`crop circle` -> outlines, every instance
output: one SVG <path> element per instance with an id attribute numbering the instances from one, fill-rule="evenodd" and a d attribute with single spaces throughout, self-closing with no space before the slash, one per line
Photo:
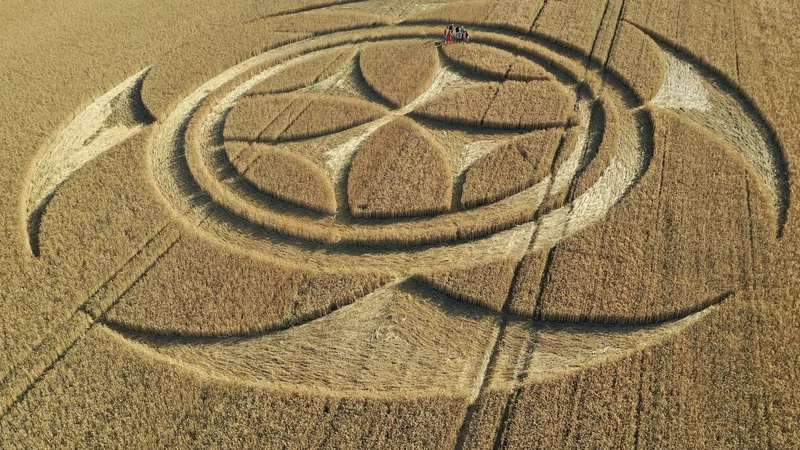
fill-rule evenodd
<path id="1" fill-rule="evenodd" d="M 633 110 L 626 108 L 623 92 L 596 93 L 537 45 L 489 34 L 484 44 L 456 44 L 439 50 L 437 40 L 411 29 L 389 27 L 372 32 L 368 40 L 340 32 L 321 43 L 293 45 L 253 58 L 209 81 L 177 106 L 155 140 L 152 160 L 157 182 L 174 207 L 184 216 L 195 214 L 176 187 L 181 181 L 162 176 L 175 169 L 170 161 L 184 156 L 190 173 L 201 190 L 212 198 L 212 209 L 225 211 L 226 223 L 213 227 L 206 222 L 222 215 L 203 212 L 204 229 L 230 242 L 315 263 L 320 266 L 383 267 L 395 273 L 412 274 L 420 269 L 446 265 L 455 258 L 495 258 L 527 251 L 533 232 L 559 228 L 562 235 L 574 233 L 601 217 L 632 186 L 643 157 L 636 141 L 605 163 L 604 177 L 572 198 L 579 206 L 554 199 L 567 196 L 574 179 L 597 153 L 603 133 L 591 136 L 590 126 L 602 130 L 602 121 L 621 114 L 635 141 L 642 139 Z M 390 58 L 402 55 L 403 46 L 416 46 L 433 54 L 419 76 L 418 94 L 398 103 L 385 92 L 406 75 L 389 69 L 375 71 L 386 80 L 371 80 L 366 55 L 377 46 L 383 46 L 379 54 Z M 540 71 L 515 80 L 480 69 L 480 62 L 462 54 L 448 55 L 450 48 L 466 49 L 471 46 L 509 56 Z M 286 90 L 280 77 L 320 60 L 343 59 L 340 70 L 307 86 Z M 385 134 L 402 137 L 414 149 L 426 148 L 414 155 L 380 141 Z M 518 167 L 512 180 L 494 180 L 490 173 L 498 163 Z M 325 255 L 309 255 L 308 247 L 325 244 Z M 616 147 L 615 136 L 607 136 L 607 147 Z M 240 233 L 217 233 L 221 228 L 238 229 Z M 369 170 L 381 172 L 373 183 Z M 291 165 L 292 177 L 281 179 Z"/>

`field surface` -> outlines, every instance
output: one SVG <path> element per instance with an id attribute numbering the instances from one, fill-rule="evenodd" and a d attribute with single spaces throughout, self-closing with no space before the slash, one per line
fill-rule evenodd
<path id="1" fill-rule="evenodd" d="M 800 4 L 789 0 L 443 0 L 103 1 L 6 1 L 0 11 L 0 449 L 74 448 L 655 449 L 800 449 L 800 106 Z M 469 42 L 460 42 L 461 28 L 445 43 L 449 23 L 468 29 Z"/>

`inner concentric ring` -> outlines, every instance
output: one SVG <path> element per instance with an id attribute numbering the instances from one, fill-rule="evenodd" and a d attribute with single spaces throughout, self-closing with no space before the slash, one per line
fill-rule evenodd
<path id="1" fill-rule="evenodd" d="M 481 254 L 506 251 L 525 252 L 531 244 L 535 229 L 545 242 L 553 242 L 602 216 L 630 188 L 641 165 L 640 138 L 633 112 L 627 112 L 626 94 L 612 89 L 592 92 L 568 59 L 536 44 L 488 32 L 482 38 L 484 45 L 510 52 L 541 65 L 574 96 L 574 110 L 560 142 L 562 160 L 557 170 L 533 185 L 500 200 L 476 207 L 455 207 L 442 214 L 423 217 L 376 219 L 353 218 L 340 204 L 335 215 L 324 215 L 265 195 L 240 177 L 225 148 L 224 129 L 226 116 L 252 88 L 302 58 L 310 58 L 317 52 L 347 45 L 363 45 L 409 38 L 433 40 L 438 33 L 424 27 L 388 27 L 327 35 L 319 39 L 292 44 L 249 59 L 207 82 L 177 106 L 154 138 L 152 160 L 156 182 L 172 205 L 189 221 L 225 241 L 257 249 L 268 249 L 269 254 L 322 264 L 320 253 L 301 241 L 327 244 L 324 258 L 334 255 L 348 259 L 348 264 L 395 267 L 398 261 L 408 260 L 408 245 L 426 245 L 414 251 L 413 259 L 421 264 L 439 264 L 467 254 L 478 247 Z M 471 79 L 451 63 L 441 64 L 432 87 L 409 105 L 391 110 L 379 119 L 317 139 L 340 144 L 328 148 L 327 155 L 334 154 L 339 162 L 326 168 L 341 197 L 348 167 L 366 137 L 397 116 L 411 115 L 440 142 L 450 139 L 461 145 L 462 153 L 452 161 L 456 191 L 466 168 L 494 145 L 524 135 L 528 130 L 489 130 L 478 127 L 451 127 L 415 114 L 415 108 L 437 96 L 462 91 L 487 80 Z M 628 146 L 615 134 L 604 138 L 615 151 L 602 178 L 592 187 L 563 205 L 558 200 L 571 186 L 577 173 L 593 159 L 604 137 L 602 121 L 618 116 L 619 128 L 628 128 Z M 526 224 L 524 229 L 511 230 L 514 226 Z"/>

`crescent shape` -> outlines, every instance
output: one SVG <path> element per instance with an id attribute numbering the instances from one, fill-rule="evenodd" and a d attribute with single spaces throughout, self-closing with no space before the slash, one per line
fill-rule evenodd
<path id="1" fill-rule="evenodd" d="M 175 364 L 202 369 L 207 375 L 224 380 L 237 380 L 290 391 L 306 390 L 333 395 L 368 395 L 377 391 L 389 396 L 430 394 L 445 391 L 475 398 L 492 350 L 481 343 L 497 337 L 494 319 L 477 307 L 452 302 L 448 297 L 410 282 L 393 282 L 362 298 L 358 306 L 351 304 L 317 320 L 285 330 L 241 337 L 220 337 L 162 336 L 137 332 L 110 324 L 102 325 L 147 354 L 162 356 Z M 501 343 L 498 351 L 505 354 L 487 380 L 495 388 L 513 388 L 543 378 L 568 373 L 577 366 L 624 357 L 637 349 L 666 341 L 736 300 L 727 298 L 717 304 L 682 318 L 643 326 L 632 325 L 611 327 L 604 325 L 551 323 L 545 326 L 523 319 L 510 319 L 506 333 L 509 339 Z M 572 342 L 575 346 L 565 351 L 564 340 Z M 519 345 L 520 342 L 536 342 L 535 346 Z M 438 333 L 430 337 L 432 328 Z"/>
<path id="2" fill-rule="evenodd" d="M 679 48 L 653 32 L 636 26 L 654 41 L 661 50 L 666 63 L 665 80 L 660 90 L 650 103 L 655 106 L 675 112 L 708 130 L 744 157 L 764 183 L 776 212 L 776 236 L 780 238 L 787 219 L 790 199 L 788 164 L 775 131 L 751 99 L 725 75 L 703 62 L 687 50 Z"/>
<path id="3" fill-rule="evenodd" d="M 24 206 L 24 227 L 27 231 L 29 248 L 34 256 L 39 257 L 38 234 L 42 214 L 58 188 L 75 172 L 108 150 L 137 134 L 154 121 L 141 100 L 140 93 L 141 85 L 150 68 L 148 67 L 130 77 L 95 100 L 73 119 L 38 156 L 27 182 L 27 190 L 22 201 Z"/>

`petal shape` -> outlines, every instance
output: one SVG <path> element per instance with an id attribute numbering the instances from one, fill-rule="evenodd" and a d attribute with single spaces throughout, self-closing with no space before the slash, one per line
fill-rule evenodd
<path id="1" fill-rule="evenodd" d="M 384 99 L 396 107 L 403 107 L 410 103 L 426 91 L 433 81 L 439 69 L 438 54 L 433 42 L 429 40 L 400 40 L 379 42 L 371 44 L 362 51 L 360 57 L 360 67 L 362 75 L 369 86 Z"/>
<path id="2" fill-rule="evenodd" d="M 336 201 L 333 187 L 324 171 L 305 157 L 285 150 L 270 148 L 265 151 L 247 170 L 244 174 L 245 178 L 259 189 L 282 200 L 328 214 L 333 214 L 336 210 Z"/>
<path id="3" fill-rule="evenodd" d="M 466 172 L 461 199 L 462 206 L 469 207 L 494 202 L 527 188 L 540 181 L 549 173 L 563 134 L 561 128 L 534 132 L 501 145 L 476 161 Z"/>
<path id="4" fill-rule="evenodd" d="M 478 74 L 499 79 L 506 79 L 524 81 L 543 80 L 552 78 L 548 72 L 539 65 L 527 59 L 497 48 L 481 44 L 472 44 L 468 45 L 443 45 L 443 52 L 446 58 L 454 63 Z"/>
<path id="5" fill-rule="evenodd" d="M 556 82 L 548 81 L 538 81 L 526 82 L 511 81 L 503 83 L 485 83 L 456 92 L 440 96 L 416 109 L 415 114 L 425 118 L 465 126 L 477 126 L 491 128 L 517 130 L 527 130 L 566 126 L 571 115 L 574 100 L 570 94 Z"/>
<path id="6" fill-rule="evenodd" d="M 547 81 L 537 81 L 525 83 L 510 81 L 502 84 L 497 96 L 491 103 L 483 118 L 483 126 L 494 128 L 503 128 L 524 130 L 541 128 L 566 126 L 573 109 L 574 100 L 566 90 L 558 83 Z"/>
<path id="7" fill-rule="evenodd" d="M 384 108 L 363 100 L 324 95 L 302 94 L 286 94 L 284 95 L 250 97 L 241 101 L 231 112 L 225 121 L 224 136 L 226 140 L 236 140 L 270 142 L 310 138 L 340 131 L 378 119 L 386 113 Z"/>
<path id="8" fill-rule="evenodd" d="M 262 131 L 276 119 L 292 102 L 294 96 L 287 95 L 271 96 L 248 97 L 241 100 L 230 112 L 226 118 L 224 126 L 223 135 L 225 140 L 238 140 L 251 142 L 257 140 Z"/>
<path id="9" fill-rule="evenodd" d="M 342 71 L 355 56 L 358 48 L 354 46 L 345 46 L 316 52 L 300 62 L 292 65 L 265 80 L 250 90 L 249 94 L 267 94 L 284 93 L 309 86 L 326 79 Z"/>
<path id="10" fill-rule="evenodd" d="M 452 192 L 452 171 L 443 150 L 408 118 L 399 118 L 380 128 L 365 141 L 353 161 L 348 180 L 348 200 L 352 214 L 357 217 L 401 217 L 431 214 L 448 210 L 451 204 Z"/>

